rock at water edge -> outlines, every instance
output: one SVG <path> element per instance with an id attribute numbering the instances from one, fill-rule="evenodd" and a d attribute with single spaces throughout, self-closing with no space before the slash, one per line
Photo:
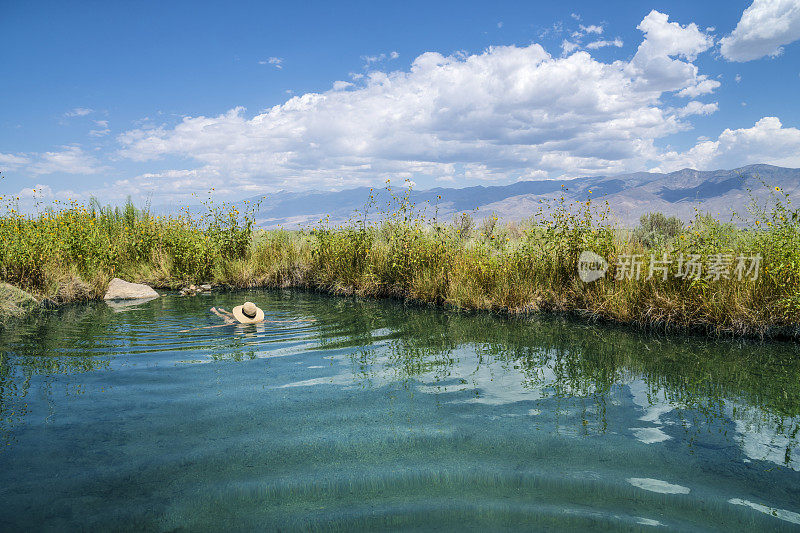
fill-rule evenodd
<path id="1" fill-rule="evenodd" d="M 155 298 L 160 295 L 153 289 L 147 285 L 141 284 L 131 283 L 118 278 L 113 278 L 109 284 L 104 300 L 125 300 L 151 298 Z"/>

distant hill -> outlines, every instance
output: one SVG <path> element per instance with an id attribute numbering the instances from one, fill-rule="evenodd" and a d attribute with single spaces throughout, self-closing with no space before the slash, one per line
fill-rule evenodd
<path id="1" fill-rule="evenodd" d="M 729 220 L 734 212 L 746 214 L 751 197 L 748 188 L 762 201 L 767 199 L 770 191 L 777 186 L 791 194 L 800 187 L 800 170 L 758 164 L 730 170 L 701 171 L 685 169 L 669 173 L 651 173 L 643 172 L 613 176 L 584 177 L 568 180 L 523 181 L 508 185 L 459 188 L 438 188 L 411 192 L 411 199 L 417 206 L 425 209 L 428 216 L 438 215 L 439 219 L 450 219 L 457 213 L 470 211 L 477 220 L 495 214 L 507 222 L 531 217 L 540 206 L 540 200 L 549 200 L 560 196 L 564 184 L 565 199 L 585 201 L 590 195 L 594 200 L 608 201 L 614 215 L 621 224 L 635 225 L 641 214 L 657 210 L 687 220 L 693 217 L 696 209 Z M 364 208 L 370 197 L 370 190 L 367 186 L 335 192 L 280 192 L 268 195 L 262 202 L 257 221 L 260 226 L 294 228 L 312 225 L 328 214 L 332 223 L 345 221 Z M 375 189 L 376 206 L 386 210 L 392 198 L 386 189 Z M 369 218 L 374 219 L 377 215 L 373 206 Z M 401 190 L 393 188 L 394 194 L 402 194 Z"/>

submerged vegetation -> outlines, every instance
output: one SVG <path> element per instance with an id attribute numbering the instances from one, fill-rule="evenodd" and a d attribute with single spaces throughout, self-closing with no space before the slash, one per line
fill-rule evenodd
<path id="1" fill-rule="evenodd" d="M 213 282 L 233 287 L 304 287 L 339 294 L 400 298 L 466 309 L 481 309 L 515 314 L 543 310 L 574 312 L 591 317 L 654 327 L 702 329 L 709 332 L 751 335 L 780 334 L 796 336 L 800 317 L 800 213 L 780 189 L 774 188 L 770 204 L 752 206 L 749 222 L 738 227 L 699 212 L 688 224 L 656 213 L 642 217 L 640 226 L 632 231 L 614 225 L 608 206 L 591 201 L 569 203 L 562 197 L 546 203 L 527 221 L 503 225 L 493 215 L 477 222 L 468 214 L 460 214 L 452 222 L 424 216 L 409 199 L 409 191 L 394 194 L 391 204 L 380 206 L 371 198 L 362 212 L 345 224 L 331 225 L 326 218 L 310 231 L 257 230 L 254 223 L 258 205 L 248 204 L 241 213 L 235 205 L 207 203 L 203 215 L 155 216 L 128 203 L 122 210 L 97 205 L 54 205 L 35 216 L 20 215 L 11 203 L 0 220 L 0 280 L 55 302 L 102 298 L 107 283 L 113 276 L 170 289 L 189 282 Z M 606 261 L 605 275 L 590 282 L 581 281 L 577 266 L 583 251 L 590 251 Z"/>

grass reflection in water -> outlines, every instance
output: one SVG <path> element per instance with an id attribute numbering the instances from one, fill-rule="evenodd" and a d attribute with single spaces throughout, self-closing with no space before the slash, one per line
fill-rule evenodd
<path id="1" fill-rule="evenodd" d="M 601 527 L 635 528 L 656 522 L 674 527 L 705 525 L 787 527 L 795 525 L 799 463 L 797 438 L 800 403 L 800 361 L 795 344 L 656 335 L 553 317 L 507 319 L 485 314 L 461 314 L 397 304 L 285 291 L 254 291 L 246 294 L 272 317 L 293 322 L 178 332 L 215 323 L 208 309 L 212 304 L 229 308 L 244 296 L 240 293 L 217 294 L 212 298 L 163 298 L 121 310 L 98 304 L 69 307 L 3 331 L 0 347 L 0 403 L 4 449 L 0 456 L 0 495 L 10 503 L 1 518 L 24 507 L 51 506 L 54 518 L 41 525 L 82 528 L 91 522 L 72 511 L 90 508 L 72 499 L 90 487 L 103 487 L 102 505 L 95 504 L 92 525 L 144 529 L 239 527 L 269 524 L 300 528 L 425 527 L 470 519 L 474 526 Z M 56 470 L 63 487 L 46 496 L 24 489 Z"/>

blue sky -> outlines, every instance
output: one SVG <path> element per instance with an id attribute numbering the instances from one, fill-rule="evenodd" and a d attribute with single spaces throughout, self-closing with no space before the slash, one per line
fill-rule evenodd
<path id="1" fill-rule="evenodd" d="M 212 187 L 223 197 L 238 198 L 283 189 L 335 189 L 409 179 L 418 187 L 457 186 L 645 170 L 734 168 L 754 161 L 800 167 L 800 0 L 740 2 L 359 2 L 255 3 L 147 2 L 0 2 L 0 28 L 6 44 L 0 58 L 4 81 L 0 88 L 0 194 L 30 196 L 35 187 L 45 199 L 96 196 L 105 201 L 152 197 L 154 202 L 183 201 Z"/>

